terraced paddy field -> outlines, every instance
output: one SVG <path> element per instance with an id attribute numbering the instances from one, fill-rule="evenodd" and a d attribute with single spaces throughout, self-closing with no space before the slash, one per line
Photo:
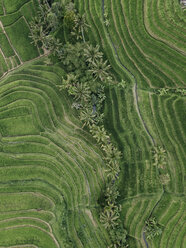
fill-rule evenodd
<path id="1" fill-rule="evenodd" d="M 58 65 L 46 66 L 44 62 L 46 56 L 41 50 L 30 43 L 30 20 L 35 15 L 38 4 L 38 0 L 22 0 L 16 1 L 0 0 L 0 248 L 9 247 L 49 248 L 58 247 L 107 248 L 110 243 L 108 233 L 100 223 L 99 218 L 100 207 L 98 201 L 105 183 L 103 155 L 96 142 L 82 125 L 75 110 L 71 108 L 71 100 L 64 91 L 60 92 L 58 88 L 65 73 Z M 128 232 L 127 240 L 131 248 L 141 247 L 166 248 L 185 248 L 186 239 L 185 210 L 186 124 L 186 99 L 184 94 L 175 93 L 177 88 L 186 89 L 185 56 L 185 15 L 177 0 L 128 1 L 122 0 L 76 0 L 75 3 L 80 13 L 86 13 L 86 18 L 90 28 L 84 38 L 99 45 L 112 66 L 112 72 L 117 81 L 125 80 L 127 84 L 125 88 L 114 86 L 106 87 L 107 98 L 104 107 L 105 119 L 104 123 L 113 141 L 123 153 L 119 183 L 120 196 L 118 202 L 122 207 L 121 220 Z M 166 184 L 162 183 L 161 176 L 162 170 L 153 164 L 153 151 L 156 146 L 162 146 L 166 151 L 166 165 L 164 169 L 169 176 L 169 180 Z M 163 232 L 151 241 L 147 240 L 144 232 L 145 222 L 151 216 L 155 216 Z M 162 96 L 156 92 L 163 87 L 173 90 Z"/>
<path id="2" fill-rule="evenodd" d="M 31 44 L 30 31 L 30 23 L 31 19 L 35 16 L 38 5 L 38 0 L 24 0 L 18 1 L 0 0 L 0 77 L 4 75 L 8 72 L 16 68 L 20 65 L 27 61 L 31 60 L 38 57 L 43 54 L 43 51 Z"/>
<path id="3" fill-rule="evenodd" d="M 175 92 L 176 88 L 185 89 L 186 85 L 185 58 L 185 29 L 186 17 L 178 1 L 165 1 L 161 0 L 155 1 L 142 1 L 108 0 L 96 1 L 91 0 L 87 1 L 75 1 L 81 13 L 85 12 L 88 23 L 91 27 L 87 37 L 93 42 L 100 45 L 112 66 L 115 75 L 118 80 L 124 79 L 128 84 L 124 89 L 115 87 L 108 87 L 105 108 L 105 125 L 123 153 L 122 172 L 122 178 L 120 178 L 120 202 L 122 206 L 122 214 L 123 222 L 130 235 L 129 241 L 130 247 L 152 247 L 157 248 L 174 247 L 178 248 L 185 247 L 185 237 L 186 231 L 184 210 L 185 206 L 185 200 L 186 136 L 186 98 L 185 94 L 168 93 L 162 96 L 156 92 L 161 88 L 167 88 Z M 170 178 L 167 184 L 162 184 L 161 177 L 161 170 L 153 165 L 153 150 L 155 146 L 162 146 L 166 151 L 166 170 Z M 163 231 L 162 235 L 152 241 L 146 240 L 144 233 L 145 222 L 151 215 L 156 217 Z"/>
<path id="4" fill-rule="evenodd" d="M 58 67 L 48 67 L 44 65 L 42 60 L 23 67 L 2 80 L 0 86 L 0 130 L 1 134 L 0 151 L 1 170 L 0 195 L 0 247 L 20 245 L 34 245 L 34 247 L 69 247 L 88 247 L 106 247 L 108 239 L 107 234 L 98 221 L 98 206 L 97 202 L 104 180 L 102 155 L 91 136 L 81 128 L 82 124 L 74 116 L 67 97 L 64 93 L 60 93 L 56 86 L 60 83 L 64 72 Z"/>

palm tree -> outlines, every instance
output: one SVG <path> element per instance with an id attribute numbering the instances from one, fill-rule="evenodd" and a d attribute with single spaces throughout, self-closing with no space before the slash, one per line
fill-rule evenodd
<path id="1" fill-rule="evenodd" d="M 42 20 L 39 16 L 34 18 L 33 19 L 30 24 L 31 33 L 29 37 L 33 40 L 34 45 L 37 46 L 39 42 L 43 43 L 44 37 L 45 39 L 46 34 L 43 28 Z"/>
<path id="2" fill-rule="evenodd" d="M 54 64 L 53 63 L 49 57 L 47 57 L 44 62 L 47 66 Z"/>
<path id="3" fill-rule="evenodd" d="M 83 127 L 86 125 L 90 127 L 94 124 L 94 120 L 95 114 L 93 114 L 93 112 L 91 108 L 85 108 L 85 109 L 81 111 L 80 116 L 80 120 L 84 122 Z"/>
<path id="4" fill-rule="evenodd" d="M 119 88 L 123 88 L 124 90 L 127 86 L 127 82 L 126 81 L 122 79 L 122 81 L 117 84 L 118 89 Z"/>
<path id="5" fill-rule="evenodd" d="M 91 69 L 89 70 L 94 76 L 96 81 L 96 79 L 101 79 L 99 80 L 103 81 L 109 78 L 110 79 L 109 73 L 108 72 L 111 67 L 111 66 L 107 64 L 108 61 L 107 60 L 103 61 L 102 57 L 100 60 L 97 60 L 91 63 Z"/>
<path id="6" fill-rule="evenodd" d="M 106 144 L 108 145 L 102 145 L 102 149 L 105 151 L 106 155 L 105 157 L 107 158 L 104 158 L 108 161 L 112 161 L 114 164 L 114 162 L 119 160 L 121 157 L 121 153 L 122 152 L 118 151 L 118 149 L 111 144 Z"/>
<path id="7" fill-rule="evenodd" d="M 69 74 L 67 74 L 67 79 L 63 79 L 62 84 L 62 85 L 58 87 L 61 89 L 67 89 L 67 91 L 70 87 L 71 86 L 76 84 L 77 82 L 77 76 L 71 73 Z"/>
<path id="8" fill-rule="evenodd" d="M 106 209 L 105 211 L 101 213 L 100 218 L 101 223 L 103 223 L 103 226 L 107 229 L 114 228 L 118 225 L 117 221 L 119 217 L 118 213 L 112 210 L 108 210 Z"/>
<path id="9" fill-rule="evenodd" d="M 154 218 L 156 217 L 152 217 L 148 219 L 145 223 L 146 224 L 144 232 L 145 231 L 147 234 L 147 239 L 152 239 L 156 236 L 159 236 L 162 232 L 161 228 L 159 227 L 156 219 Z"/>
<path id="10" fill-rule="evenodd" d="M 180 93 L 182 96 L 186 95 L 186 89 L 181 88 L 177 88 L 176 91 L 176 93 Z"/>
<path id="11" fill-rule="evenodd" d="M 59 2 L 53 2 L 51 8 L 51 12 L 55 13 L 58 19 L 60 20 L 64 15 L 64 10 L 65 12 L 63 4 Z"/>
<path id="12" fill-rule="evenodd" d="M 50 11 L 47 15 L 47 21 L 52 31 L 56 30 L 57 29 L 59 25 L 59 21 L 57 15 L 54 13 Z"/>
<path id="13" fill-rule="evenodd" d="M 107 167 L 109 167 L 105 170 L 107 173 L 107 177 L 110 178 L 112 179 L 110 180 L 115 180 L 118 175 L 120 171 L 120 168 L 118 163 L 116 162 L 118 161 L 114 161 L 112 160 L 108 163 Z"/>
<path id="14" fill-rule="evenodd" d="M 153 158 L 154 160 L 154 165 L 160 167 L 160 168 L 164 168 L 164 166 L 166 163 L 166 152 L 162 147 L 158 146 L 159 147 L 155 147 Z"/>
<path id="15" fill-rule="evenodd" d="M 106 133 L 106 131 L 103 125 L 102 126 L 98 126 L 94 124 L 91 128 L 90 132 L 92 133 L 94 138 L 96 139 L 98 143 L 102 143 L 105 144 L 107 143 L 109 137 Z"/>
<path id="16" fill-rule="evenodd" d="M 63 77 L 62 85 L 57 85 L 57 86 L 61 92 L 64 89 L 68 90 L 68 92 L 70 95 L 74 95 L 75 93 L 76 87 L 73 85 L 77 84 L 77 76 L 75 76 L 75 75 L 71 73 L 72 74 L 67 74 L 67 78 L 65 80 Z"/>
<path id="17" fill-rule="evenodd" d="M 50 51 L 50 52 L 54 52 L 56 48 L 56 46 L 60 45 L 59 40 L 55 39 L 52 35 L 45 35 L 44 39 L 43 40 L 43 48 Z"/>
<path id="18" fill-rule="evenodd" d="M 158 90 L 159 95 L 162 96 L 167 95 L 169 91 L 169 89 L 167 88 L 162 88 Z"/>
<path id="19" fill-rule="evenodd" d="M 98 102 L 101 104 L 106 98 L 106 96 L 104 90 L 105 87 L 103 85 L 100 85 L 99 89 L 98 87 L 98 94 L 97 92 L 98 96 Z"/>
<path id="20" fill-rule="evenodd" d="M 86 103 L 89 99 L 90 101 L 90 92 L 91 94 L 90 88 L 87 83 L 77 83 L 76 86 L 75 90 L 74 95 L 75 100 L 79 100 L 83 103 Z"/>
<path id="21" fill-rule="evenodd" d="M 84 56 L 86 57 L 86 61 L 90 63 L 95 62 L 97 60 L 101 59 L 103 55 L 103 53 L 99 51 L 99 47 L 100 49 L 99 45 L 95 45 L 97 46 L 95 47 L 91 44 L 89 45 L 88 43 L 86 47 L 84 50 Z"/>
<path id="22" fill-rule="evenodd" d="M 107 27 L 110 25 L 110 21 L 107 19 L 106 18 L 104 22 Z"/>
<path id="23" fill-rule="evenodd" d="M 107 204 L 110 203 L 115 203 L 117 198 L 118 198 L 119 194 L 119 190 L 118 192 L 116 185 L 110 182 L 106 185 L 105 196 Z"/>
<path id="24" fill-rule="evenodd" d="M 82 16 L 78 14 L 76 14 L 74 21 L 75 23 L 74 30 L 77 30 L 77 33 L 81 34 L 79 33 L 81 33 L 83 40 L 84 44 L 85 43 L 84 30 L 88 27 L 90 26 L 86 23 L 86 21 L 85 14 L 82 15 Z"/>

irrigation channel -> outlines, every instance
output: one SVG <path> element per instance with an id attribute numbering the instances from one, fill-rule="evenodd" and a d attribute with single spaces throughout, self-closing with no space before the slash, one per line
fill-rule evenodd
<path id="1" fill-rule="evenodd" d="M 140 119 L 144 128 L 150 139 L 154 147 L 156 145 L 155 141 L 151 134 L 150 133 L 144 120 L 143 119 L 139 106 L 138 98 L 137 87 L 137 82 L 136 78 L 130 70 L 124 65 L 123 64 L 120 59 L 118 55 L 117 48 L 116 50 L 115 44 L 114 44 L 110 34 L 108 28 L 106 28 L 107 30 L 108 36 L 114 49 L 116 57 L 120 64 L 123 68 L 126 73 L 130 76 L 131 80 L 134 84 L 133 90 L 135 103 L 137 112 Z M 164 193 L 164 188 L 163 186 L 163 191 L 161 196 L 157 203 L 155 205 L 151 212 L 149 217 L 151 216 L 154 210 L 158 204 L 161 200 Z M 104 4 L 104 0 L 102 0 L 102 17 L 105 23 L 105 14 L 104 16 L 105 11 Z M 147 248 L 149 248 L 149 247 L 148 243 L 146 239 L 144 229 L 143 231 L 143 239 Z"/>

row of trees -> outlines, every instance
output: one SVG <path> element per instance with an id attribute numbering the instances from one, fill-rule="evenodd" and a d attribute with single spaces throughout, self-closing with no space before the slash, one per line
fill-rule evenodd
<path id="1" fill-rule="evenodd" d="M 182 88 L 175 88 L 177 89 L 173 88 L 163 88 L 159 89 L 155 89 L 154 92 L 159 95 L 162 96 L 173 94 L 179 95 L 182 96 L 186 96 L 186 89 Z"/>
<path id="2" fill-rule="evenodd" d="M 155 146 L 153 152 L 153 165 L 157 167 L 160 180 L 163 185 L 167 184 L 170 180 L 169 174 L 168 173 L 166 174 L 167 156 L 166 152 L 164 148 L 160 146 Z M 145 222 L 145 226 L 144 231 L 146 234 L 147 239 L 151 240 L 158 236 L 162 234 L 162 230 L 155 217 L 150 216 Z"/>
<path id="3" fill-rule="evenodd" d="M 50 6 L 46 0 L 43 0 L 40 5 L 38 15 L 33 20 L 31 24 L 31 36 L 35 45 L 39 46 L 50 52 L 50 57 L 45 61 L 48 65 L 57 58 L 58 61 L 66 72 L 66 77 L 63 77 L 62 84 L 58 86 L 60 91 L 67 90 L 68 94 L 73 97 L 72 107 L 78 110 L 80 118 L 84 126 L 88 127 L 92 135 L 103 151 L 106 165 L 105 173 L 107 177 L 104 194 L 104 199 L 100 216 L 100 220 L 109 232 L 112 242 L 109 248 L 114 247 L 127 247 L 126 240 L 127 233 L 122 224 L 120 218 L 121 206 L 116 202 L 119 195 L 117 184 L 117 179 L 119 178 L 121 153 L 112 143 L 109 135 L 103 125 L 104 114 L 102 112 L 103 103 L 106 97 L 104 90 L 105 86 L 112 83 L 113 78 L 110 72 L 111 67 L 104 58 L 103 54 L 100 50 L 98 45 L 94 46 L 86 41 L 84 31 L 89 27 L 86 23 L 85 19 L 85 15 L 81 16 L 76 10 L 73 3 L 71 2 L 64 6 L 60 2 L 55 2 Z M 61 27 L 67 30 L 71 37 L 70 42 L 64 44 L 58 39 L 56 34 Z M 119 87 L 125 88 L 126 82 L 122 81 Z"/>

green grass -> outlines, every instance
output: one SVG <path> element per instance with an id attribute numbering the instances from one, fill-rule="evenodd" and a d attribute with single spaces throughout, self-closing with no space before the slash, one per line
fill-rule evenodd
<path id="1" fill-rule="evenodd" d="M 53 207 L 50 201 L 43 195 L 35 193 L 27 193 L 22 192 L 18 193 L 14 193 L 16 194 L 8 193 L 5 194 L 1 193 L 0 196 L 0 200 L 1 198 L 0 204 L 1 208 L 1 212 L 20 211 L 22 210 L 37 209 L 41 208 L 44 210 L 52 210 L 52 206 Z"/>
<path id="2" fill-rule="evenodd" d="M 2 22 L 4 27 L 14 24 L 14 22 L 16 22 L 20 17 L 21 19 L 21 13 L 22 12 L 18 11 L 12 14 L 7 15 L 0 17 L 1 22 Z"/>
<path id="3" fill-rule="evenodd" d="M 38 2 L 35 2 L 34 5 L 32 1 L 29 1 L 31 2 L 27 2 L 29 3 L 25 5 L 21 8 L 21 11 L 20 11 L 22 15 L 26 18 L 26 19 L 29 24 L 32 19 L 34 15 L 35 17 L 36 11 L 38 9 L 36 9 L 38 5 Z"/>
<path id="4" fill-rule="evenodd" d="M 2 76 L 8 69 L 7 65 L 4 59 L 4 58 L 0 52 L 0 63 L 1 61 L 0 66 L 0 75 Z"/>
<path id="5" fill-rule="evenodd" d="M 43 248 L 49 248 L 58 247 L 53 239 L 54 238 L 50 236 L 50 233 L 46 232 L 44 230 L 34 226 L 24 226 L 22 227 L 16 227 L 8 229 L 0 230 L 0 234 L 2 238 L 1 237 L 0 244 L 1 246 L 6 245 L 23 245 L 30 244 L 30 243 Z"/>
<path id="6" fill-rule="evenodd" d="M 24 4 L 30 1 L 31 0 L 20 0 L 12 1 L 14 2 L 7 0 L 5 0 L 3 1 L 4 5 L 5 8 L 7 13 L 9 14 L 15 12 L 21 8 Z"/>
<path id="7" fill-rule="evenodd" d="M 23 61 L 27 61 L 37 57 L 39 54 L 36 47 L 32 44 L 30 44 L 31 42 L 31 38 L 29 38 L 30 32 L 30 30 L 25 21 L 22 17 L 21 19 L 20 19 L 10 26 L 5 28 L 6 31 L 12 43 L 12 44 L 18 53 L 22 60 Z"/>

